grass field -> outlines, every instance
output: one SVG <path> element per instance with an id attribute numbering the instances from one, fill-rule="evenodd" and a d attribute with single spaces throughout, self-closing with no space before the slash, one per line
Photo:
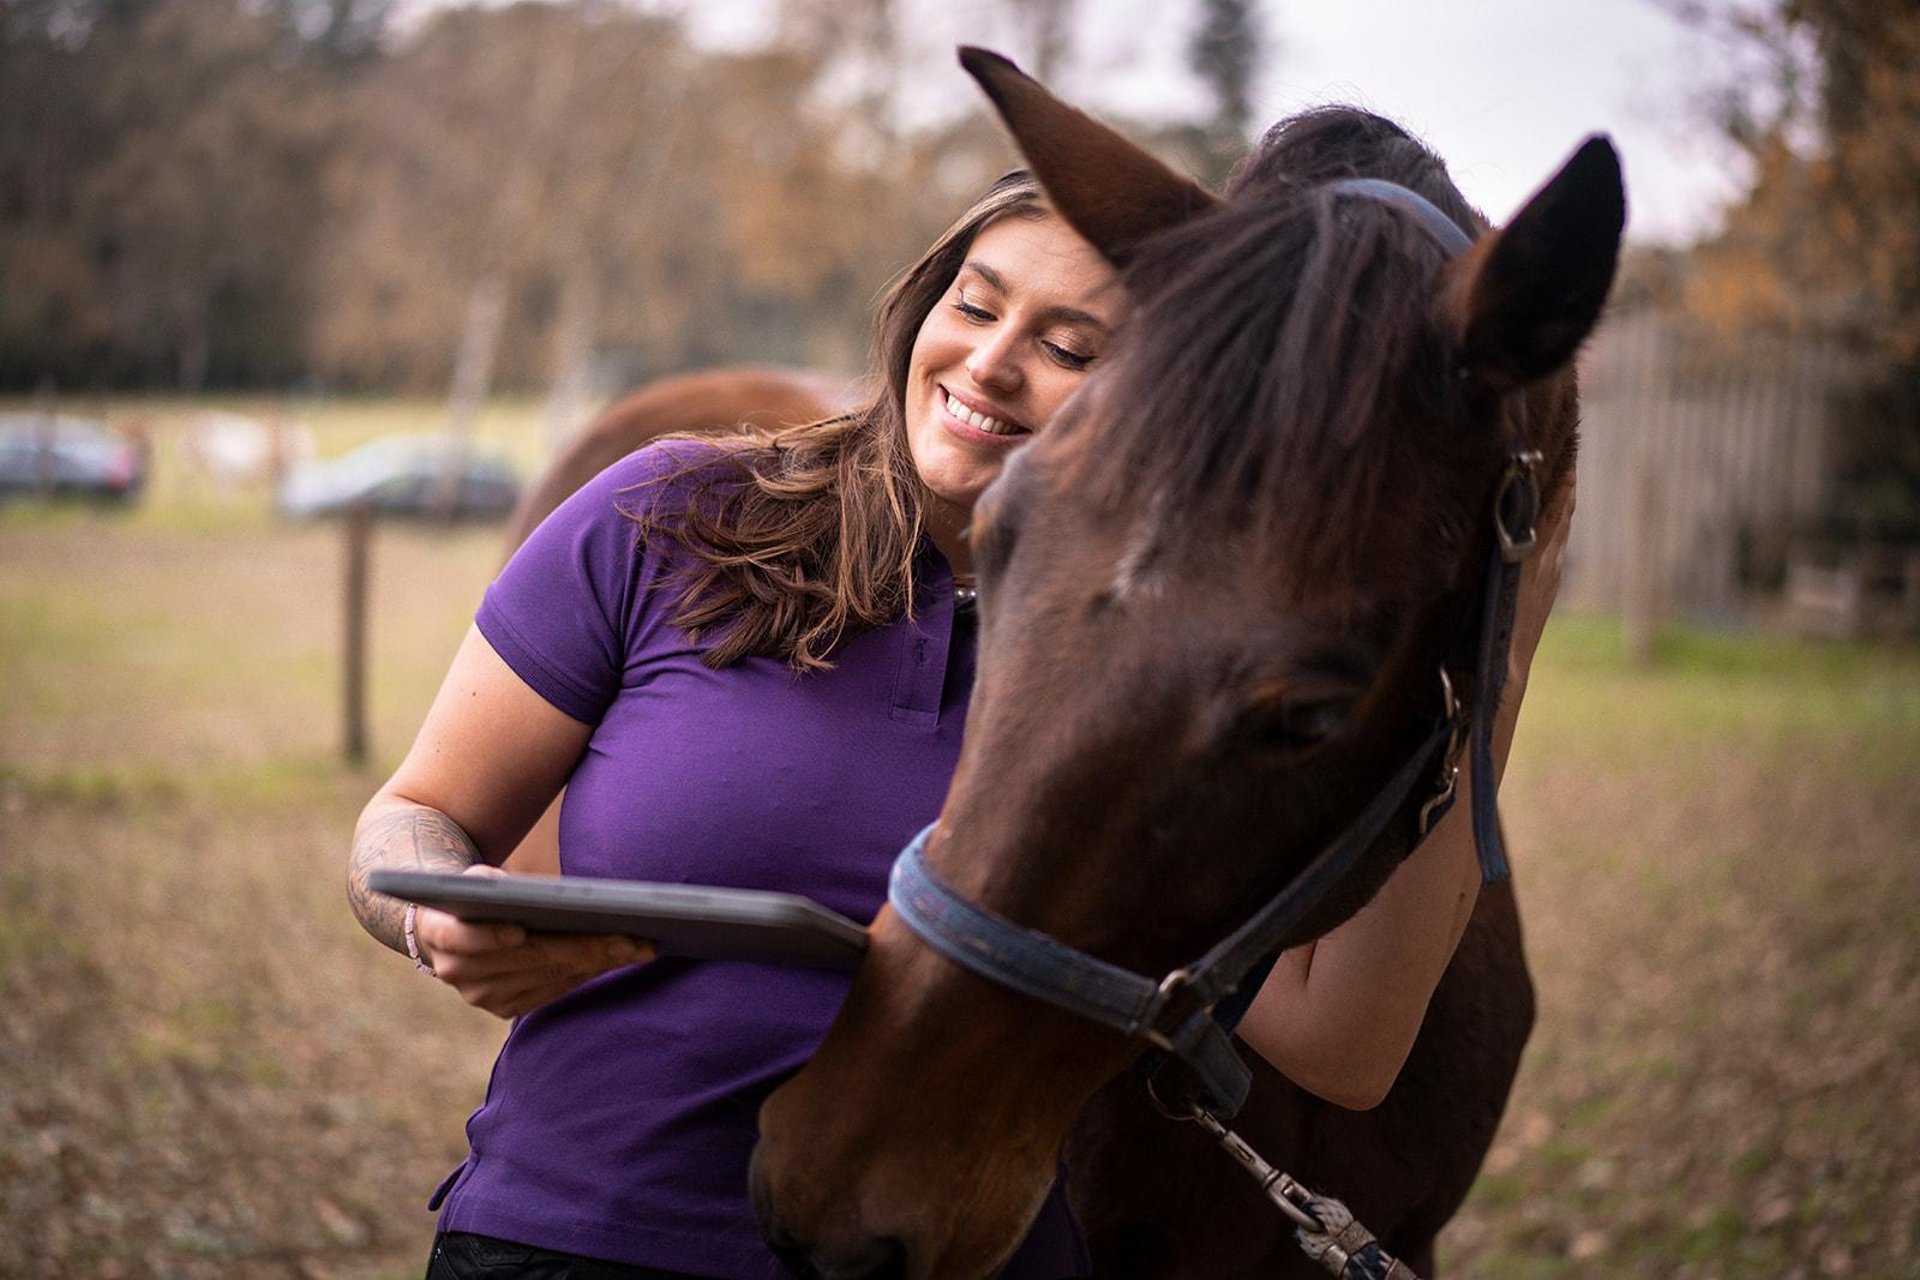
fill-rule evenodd
<path id="1" fill-rule="evenodd" d="M 0 510 L 0 1223 L 0 1276 L 371 1277 L 418 1275 L 431 1227 L 424 1196 L 463 1153 L 461 1121 L 480 1096 L 499 1029 L 360 936 L 345 907 L 340 875 L 350 821 L 381 772 L 402 750 L 499 554 L 497 532 L 381 528 L 376 540 L 372 686 L 374 765 L 356 772 L 338 760 L 339 540 L 336 530 L 275 525 L 260 495 L 204 492 L 173 467 L 163 446 L 151 504 L 135 512 Z M 1490 1277 L 1917 1277 L 1920 1242 L 1920 654 L 1717 633 L 1669 633 L 1651 670 L 1629 669 L 1610 620 L 1572 617 L 1548 632 L 1509 777 L 1506 804 L 1542 1012 L 1517 1095 L 1486 1173 L 1446 1243 L 1450 1274 Z M 341 443 L 436 412 L 400 406 L 315 423 Z M 526 445 L 532 413 L 510 409 L 489 428 Z M 182 407 L 157 405 L 162 441 Z"/>

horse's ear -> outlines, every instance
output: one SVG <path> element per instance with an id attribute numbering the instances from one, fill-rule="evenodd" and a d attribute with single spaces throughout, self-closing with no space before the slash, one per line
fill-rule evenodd
<path id="1" fill-rule="evenodd" d="M 1505 227 L 1483 238 L 1449 267 L 1440 296 L 1441 319 L 1459 348 L 1463 373 L 1492 390 L 1502 391 L 1541 379 L 1570 361 L 1598 321 L 1613 280 L 1627 210 L 1619 158 L 1607 137 L 1591 136 Z"/>
<path id="2" fill-rule="evenodd" d="M 1069 223 L 1109 261 L 1122 266 L 1142 241 L 1159 231 L 1219 207 L 1218 199 L 1190 178 L 1183 177 L 1122 135 L 1056 98 L 1004 56 L 980 48 L 963 46 L 959 54 L 961 63 L 989 95 L 1054 206 Z"/>

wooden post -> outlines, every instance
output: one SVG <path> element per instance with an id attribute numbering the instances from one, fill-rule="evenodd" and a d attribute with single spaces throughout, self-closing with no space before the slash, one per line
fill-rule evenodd
<path id="1" fill-rule="evenodd" d="M 1651 666 L 1661 607 L 1661 560 L 1662 556 L 1660 463 L 1652 455 L 1651 448 L 1636 449 L 1631 464 L 1628 514 L 1630 522 L 1625 543 L 1627 558 L 1624 577 L 1623 612 L 1625 639 L 1629 660 L 1636 668 Z"/>
<path id="2" fill-rule="evenodd" d="M 343 656 L 344 752 L 347 763 L 356 768 L 364 764 L 368 753 L 366 718 L 366 648 L 370 547 L 373 524 L 372 504 L 363 501 L 352 508 L 344 521 L 344 649 Z"/>

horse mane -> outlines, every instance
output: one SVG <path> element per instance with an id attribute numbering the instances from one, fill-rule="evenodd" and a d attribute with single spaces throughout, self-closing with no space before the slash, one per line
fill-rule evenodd
<path id="1" fill-rule="evenodd" d="M 1409 417 L 1441 430 L 1463 420 L 1450 349 L 1433 321 L 1431 283 L 1448 258 L 1431 234 L 1402 210 L 1375 199 L 1333 196 L 1324 186 L 1342 177 L 1375 177 L 1398 183 L 1425 196 L 1473 236 L 1486 225 L 1455 188 L 1439 158 L 1390 121 L 1354 108 L 1330 106 L 1277 123 L 1232 179 L 1225 208 L 1153 238 L 1125 272 L 1134 309 L 1099 397 L 1105 418 L 1098 448 L 1079 451 L 1079 480 L 1112 504 L 1151 491 L 1160 545 L 1241 529 L 1316 574 L 1345 572 L 1388 489 L 1395 451 L 1382 435 Z M 1464 540 L 1471 531 L 1464 527 L 1435 530 L 1446 544 Z"/>

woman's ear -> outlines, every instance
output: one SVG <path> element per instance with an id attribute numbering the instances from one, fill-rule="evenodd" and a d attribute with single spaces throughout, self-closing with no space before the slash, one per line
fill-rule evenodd
<path id="1" fill-rule="evenodd" d="M 1138 245 L 1152 234 L 1218 208 L 1220 201 L 1195 181 L 1177 173 L 1142 148 L 1054 96 L 1002 55 L 967 45 L 958 53 L 962 64 L 988 94 L 1055 208 L 1075 230 L 1116 266 L 1124 265 Z"/>
<path id="2" fill-rule="evenodd" d="M 1463 373 L 1479 384 L 1497 393 L 1544 378 L 1570 361 L 1598 321 L 1613 280 L 1627 210 L 1619 157 L 1607 138 L 1591 136 L 1505 227 L 1484 237 L 1446 269 L 1438 300 L 1441 324 L 1460 352 Z"/>

